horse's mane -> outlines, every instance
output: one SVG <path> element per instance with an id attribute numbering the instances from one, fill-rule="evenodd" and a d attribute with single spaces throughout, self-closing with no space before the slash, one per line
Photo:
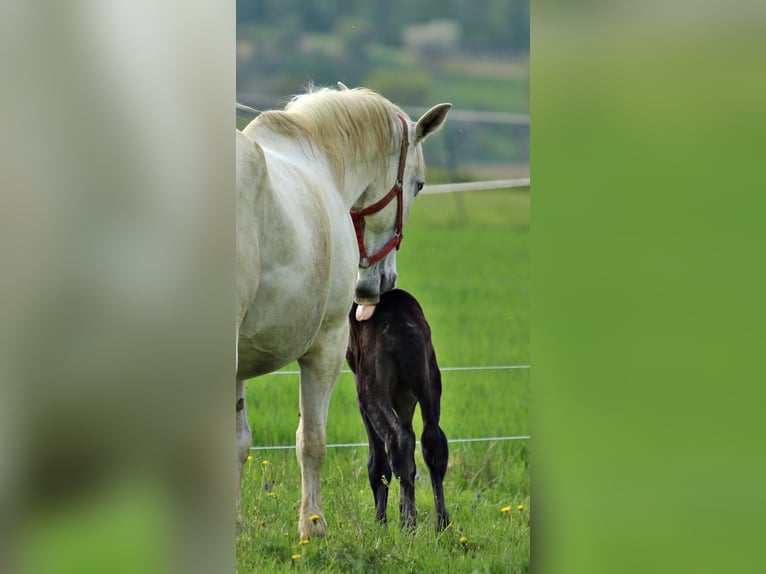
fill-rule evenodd
<path id="1" fill-rule="evenodd" d="M 400 123 L 396 115 L 407 116 L 401 109 L 379 94 L 366 88 L 336 90 L 328 88 L 312 88 L 306 93 L 294 97 L 283 110 L 264 111 L 255 121 L 285 136 L 304 139 L 310 144 L 327 155 L 336 178 L 342 186 L 347 159 L 361 160 L 370 167 L 384 154 L 392 153 L 399 149 L 402 136 Z"/>

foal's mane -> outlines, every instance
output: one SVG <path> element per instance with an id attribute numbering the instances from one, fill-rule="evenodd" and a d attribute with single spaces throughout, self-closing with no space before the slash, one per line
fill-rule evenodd
<path id="1" fill-rule="evenodd" d="M 315 148 L 325 153 L 330 161 L 333 172 L 340 185 L 343 185 L 346 161 L 361 160 L 369 167 L 376 164 L 377 159 L 399 150 L 403 131 L 396 115 L 407 116 L 401 109 L 379 94 L 366 88 L 336 90 L 328 88 L 310 88 L 308 92 L 294 97 L 283 110 L 264 111 L 256 121 L 276 132 L 292 138 L 304 139 Z M 384 164 L 377 163 L 384 170 Z"/>

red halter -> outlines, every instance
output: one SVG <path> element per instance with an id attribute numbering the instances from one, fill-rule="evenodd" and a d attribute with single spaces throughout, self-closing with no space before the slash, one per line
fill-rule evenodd
<path id="1" fill-rule="evenodd" d="M 403 239 L 402 229 L 403 225 L 403 179 L 408 146 L 408 126 L 406 120 L 399 115 L 403 128 L 403 138 L 401 147 L 398 167 L 397 180 L 388 193 L 378 201 L 371 205 L 358 210 L 351 210 L 350 213 L 353 223 L 360 253 L 359 268 L 367 268 L 384 258 L 387 254 L 395 248 L 398 250 Z M 378 252 L 368 256 L 365 246 L 363 231 L 361 225 L 363 217 L 379 212 L 388 205 L 395 196 L 397 200 L 397 216 L 395 229 L 393 237 Z"/>

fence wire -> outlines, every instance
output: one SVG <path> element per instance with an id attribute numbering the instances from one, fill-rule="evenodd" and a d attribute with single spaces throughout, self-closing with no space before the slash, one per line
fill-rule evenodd
<path id="1" fill-rule="evenodd" d="M 518 178 L 520 179 L 508 180 L 478 181 L 472 182 L 432 185 L 424 188 L 423 193 L 433 194 L 459 192 L 477 190 L 487 190 L 504 188 L 525 187 L 530 185 L 530 178 Z M 467 371 L 516 370 L 526 370 L 532 368 L 527 363 L 517 365 L 464 366 L 446 367 L 441 367 L 440 371 L 444 372 Z M 483 437 L 448 439 L 448 443 L 467 443 L 501 441 L 524 440 L 531 439 L 531 435 L 515 435 L 513 436 Z M 254 446 L 249 449 L 252 451 L 283 450 L 294 450 L 296 445 L 271 445 L 269 446 Z M 364 442 L 358 443 L 342 443 L 328 444 L 325 448 L 349 448 L 366 447 L 370 443 Z M 273 375 L 300 375 L 300 370 L 280 370 L 268 374 Z M 341 374 L 351 374 L 350 370 L 341 370 Z M 418 446 L 421 441 L 417 441 Z"/>
<path id="2" fill-rule="evenodd" d="M 441 372 L 470 371 L 507 370 L 523 370 L 530 369 L 532 365 L 525 365 L 501 365 L 479 366 L 466 366 L 446 367 L 440 368 Z M 520 440 L 526 440 L 531 439 L 531 435 L 514 435 L 510 436 L 480 437 L 448 439 L 448 443 L 465 443 Z M 267 446 L 254 446 L 249 449 L 252 451 L 285 450 L 293 450 L 297 447 L 294 445 L 271 445 Z M 365 447 L 369 445 L 368 441 L 357 443 L 341 443 L 327 444 L 325 448 L 350 448 Z M 288 371 L 276 371 L 269 374 L 276 375 L 298 375 L 301 373 L 295 369 Z M 351 374 L 351 370 L 343 370 L 340 374 Z M 419 439 L 416 444 L 420 445 Z"/>

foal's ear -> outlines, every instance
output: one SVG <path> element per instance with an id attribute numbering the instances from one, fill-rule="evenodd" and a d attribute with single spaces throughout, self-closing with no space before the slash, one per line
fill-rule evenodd
<path id="1" fill-rule="evenodd" d="M 348 87 L 343 83 L 339 81 L 338 80 L 337 85 L 340 91 L 344 91 L 348 90 Z"/>
<path id="2" fill-rule="evenodd" d="M 437 131 L 441 128 L 452 105 L 451 103 L 442 103 L 434 106 L 425 113 L 417 122 L 415 130 L 415 140 L 414 144 L 418 144 Z"/>

